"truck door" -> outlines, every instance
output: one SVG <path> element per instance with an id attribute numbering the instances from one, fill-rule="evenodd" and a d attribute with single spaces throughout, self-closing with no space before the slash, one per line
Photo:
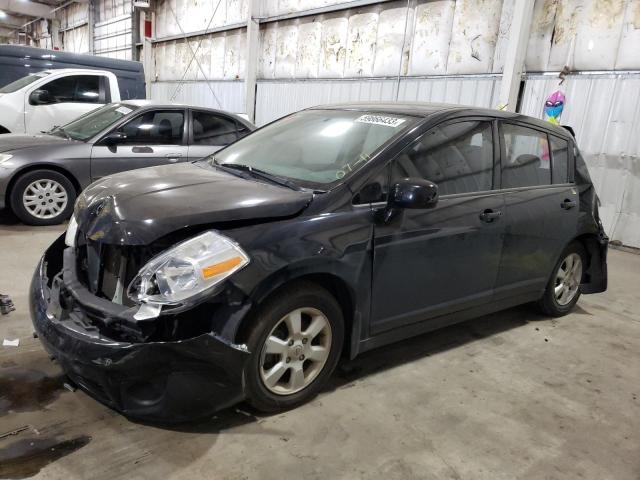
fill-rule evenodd
<path id="1" fill-rule="evenodd" d="M 98 74 L 72 74 L 56 78 L 44 84 L 29 90 L 25 96 L 25 133 L 36 134 L 49 130 L 55 126 L 62 126 L 82 115 L 111 101 L 111 97 L 108 77 Z"/>

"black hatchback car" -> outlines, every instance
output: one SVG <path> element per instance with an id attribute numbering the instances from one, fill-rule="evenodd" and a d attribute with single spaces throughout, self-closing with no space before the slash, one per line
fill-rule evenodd
<path id="1" fill-rule="evenodd" d="M 608 242 L 598 215 L 598 198 L 571 133 L 561 127 L 513 113 L 435 104 L 348 104 L 305 109 L 266 126 L 202 161 L 143 169 L 109 176 L 93 184 L 80 196 L 67 232 L 46 251 L 35 273 L 31 289 L 32 318 L 39 338 L 73 381 L 96 398 L 129 416 L 164 421 L 178 421 L 201 416 L 244 399 L 265 412 L 291 407 L 309 399 L 321 389 L 341 356 L 352 358 L 366 350 L 467 319 L 533 301 L 548 315 L 562 316 L 572 310 L 581 293 L 603 292 L 607 283 L 606 255 Z"/>

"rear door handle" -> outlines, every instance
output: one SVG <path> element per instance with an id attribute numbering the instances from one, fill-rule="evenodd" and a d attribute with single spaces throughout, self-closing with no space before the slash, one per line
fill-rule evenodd
<path id="1" fill-rule="evenodd" d="M 502 216 L 502 212 L 500 211 L 495 211 L 491 209 L 485 209 L 479 216 L 480 220 L 486 223 L 490 223 L 497 219 L 498 219 Z"/>
<path id="2" fill-rule="evenodd" d="M 576 207 L 577 203 L 575 201 L 567 199 L 565 199 L 561 204 L 561 208 L 568 210 L 572 208 Z"/>
<path id="3" fill-rule="evenodd" d="M 178 162 L 181 157 L 182 159 L 183 154 L 181 153 L 170 153 L 165 155 L 165 157 L 171 162 Z"/>

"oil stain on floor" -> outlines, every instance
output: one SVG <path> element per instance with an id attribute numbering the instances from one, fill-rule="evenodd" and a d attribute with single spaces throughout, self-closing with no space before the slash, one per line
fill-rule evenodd
<path id="1" fill-rule="evenodd" d="M 0 479 L 24 479 L 35 475 L 47 465 L 86 446 L 91 440 L 90 436 L 82 435 L 70 439 L 62 440 L 55 437 L 49 438 L 28 438 L 19 440 L 0 450 Z"/>
<path id="2" fill-rule="evenodd" d="M 15 367 L 3 368 L 0 373 L 0 417 L 12 412 L 29 411 L 39 409 L 53 401 L 63 390 L 63 375 L 49 376 L 38 370 Z"/>

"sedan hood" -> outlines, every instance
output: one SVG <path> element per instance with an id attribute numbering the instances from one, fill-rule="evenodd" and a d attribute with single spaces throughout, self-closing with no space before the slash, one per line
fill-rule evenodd
<path id="1" fill-rule="evenodd" d="M 297 214 L 311 202 L 313 193 L 241 178 L 233 174 L 199 163 L 184 163 L 182 164 L 154 167 L 125 172 L 107 177 L 89 186 L 79 198 L 75 214 L 80 230 L 91 240 L 110 244 L 147 245 L 159 238 L 182 228 L 200 225 L 291 216 Z"/>
<path id="2" fill-rule="evenodd" d="M 25 148 L 39 146 L 58 145 L 62 143 L 68 143 L 69 141 L 64 138 L 52 135 L 35 135 L 13 134 L 4 134 L 0 136 L 0 152 L 5 152 L 17 150 Z"/>

